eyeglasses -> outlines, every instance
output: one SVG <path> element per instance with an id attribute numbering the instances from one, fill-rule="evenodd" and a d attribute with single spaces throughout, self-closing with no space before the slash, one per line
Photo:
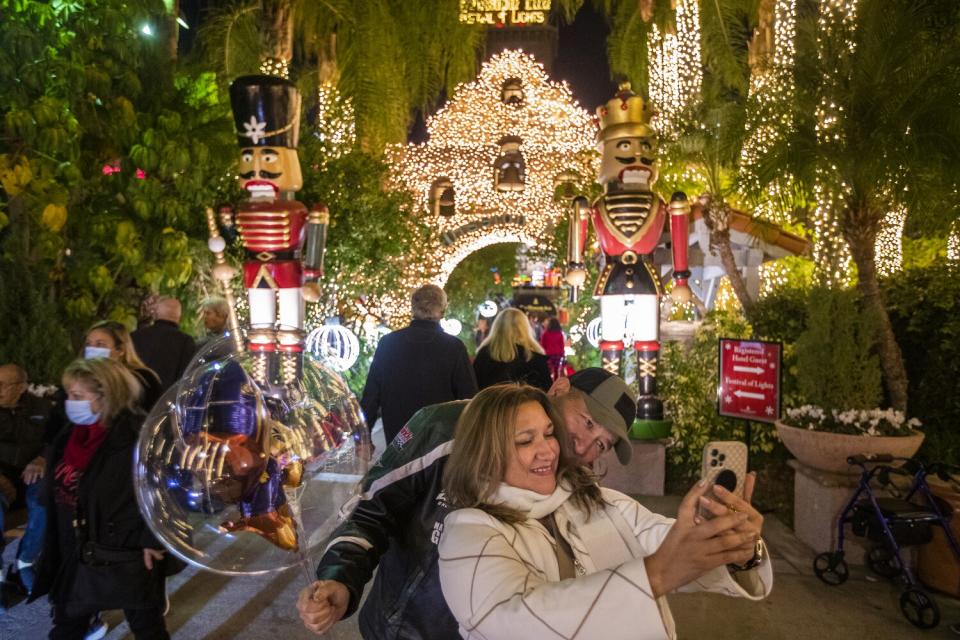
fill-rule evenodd
<path id="1" fill-rule="evenodd" d="M 27 381 L 12 381 L 10 382 L 0 381 L 0 389 L 7 387 L 14 387 L 25 383 Z"/>

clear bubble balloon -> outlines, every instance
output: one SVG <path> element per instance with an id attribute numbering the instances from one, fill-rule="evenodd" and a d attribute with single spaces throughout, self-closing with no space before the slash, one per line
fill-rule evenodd
<path id="1" fill-rule="evenodd" d="M 196 359 L 184 378 L 158 402 L 142 428 L 135 465 L 138 499 L 147 523 L 163 544 L 178 557 L 198 567 L 230 575 L 267 573 L 301 564 L 321 550 L 332 531 L 349 512 L 373 449 L 355 397 L 337 373 L 308 357 L 304 360 L 302 377 L 293 385 L 258 384 L 253 372 L 258 371 L 256 355 L 234 351 L 225 356 L 202 362 Z"/>

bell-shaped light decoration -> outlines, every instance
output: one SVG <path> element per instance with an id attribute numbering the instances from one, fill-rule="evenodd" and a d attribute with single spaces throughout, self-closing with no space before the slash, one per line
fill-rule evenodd
<path id="1" fill-rule="evenodd" d="M 452 183 L 450 179 L 446 177 L 440 177 L 431 184 L 430 199 L 431 212 L 437 216 L 452 216 L 456 213 L 455 202 L 455 191 Z"/>
<path id="2" fill-rule="evenodd" d="M 504 104 L 516 107 L 522 106 L 524 102 L 524 94 L 522 82 L 519 78 L 512 77 L 505 80 L 501 87 L 501 99 Z"/>
<path id="3" fill-rule="evenodd" d="M 522 139 L 517 136 L 505 136 L 498 141 L 501 148 L 501 155 L 494 161 L 494 188 L 500 192 L 519 192 L 524 190 L 525 182 L 525 162 L 520 147 Z"/>

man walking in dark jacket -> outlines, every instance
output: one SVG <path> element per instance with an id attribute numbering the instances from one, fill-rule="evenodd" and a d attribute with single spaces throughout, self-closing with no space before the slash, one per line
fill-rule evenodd
<path id="1" fill-rule="evenodd" d="M 164 392 L 177 382 L 186 369 L 196 350 L 196 346 L 193 338 L 179 329 L 182 310 L 180 302 L 174 298 L 162 297 L 156 302 L 156 318 L 153 324 L 136 330 L 131 335 L 137 354 L 149 368 L 153 370 L 160 377 L 162 389 Z"/>
<path id="2" fill-rule="evenodd" d="M 443 471 L 453 445 L 454 427 L 468 402 L 449 402 L 424 408 L 410 420 L 363 479 L 361 498 L 351 516 L 336 530 L 317 568 L 318 581 L 302 590 L 297 605 L 306 627 L 318 634 L 357 610 L 365 587 L 376 569 L 376 576 L 359 617 L 361 635 L 367 640 L 445 640 L 459 637 L 458 626 L 443 597 L 439 580 L 437 546 L 449 506 L 441 489 Z M 636 404 L 631 390 L 622 379 L 599 368 L 589 368 L 555 381 L 548 394 L 564 418 L 570 436 L 572 453 L 587 466 L 612 449 L 621 464 L 628 464 L 632 451 L 627 432 L 636 415 Z"/>
<path id="3" fill-rule="evenodd" d="M 477 391 L 477 385 L 465 346 L 458 338 L 445 334 L 439 323 L 447 306 L 446 296 L 442 289 L 434 285 L 424 285 L 414 292 L 411 299 L 413 320 L 408 327 L 386 335 L 380 340 L 372 361 L 360 404 L 368 423 L 373 426 L 378 416 L 382 417 L 386 442 L 390 443 L 407 421 L 422 407 L 452 400 L 471 398 Z"/>

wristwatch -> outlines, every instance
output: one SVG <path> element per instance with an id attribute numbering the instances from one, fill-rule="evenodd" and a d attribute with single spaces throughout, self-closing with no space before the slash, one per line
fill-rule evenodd
<path id="1" fill-rule="evenodd" d="M 731 573 L 734 573 L 751 570 L 762 564 L 767 554 L 765 545 L 762 539 L 758 538 L 755 543 L 754 554 L 748 561 L 741 565 L 731 563 L 727 565 L 728 569 Z"/>

